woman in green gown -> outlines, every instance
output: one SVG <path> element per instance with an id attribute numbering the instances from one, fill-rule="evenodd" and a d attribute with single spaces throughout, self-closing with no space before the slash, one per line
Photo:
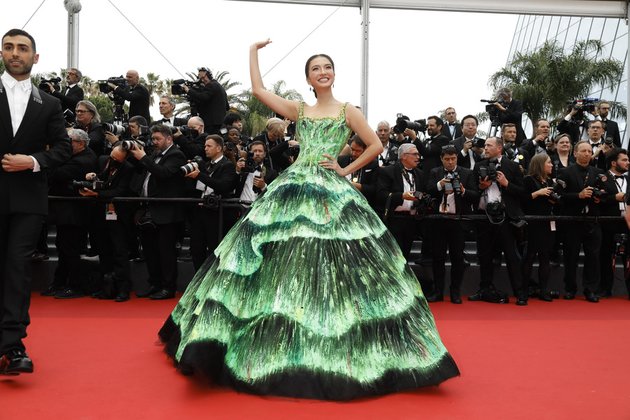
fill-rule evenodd
<path id="1" fill-rule="evenodd" d="M 442 343 L 418 281 L 406 263 L 396 242 L 362 196 L 344 177 L 376 158 L 382 149 L 380 142 L 358 109 L 335 99 L 332 94 L 335 73 L 332 58 L 321 54 L 310 57 L 305 68 L 307 80 L 316 94 L 317 102 L 312 106 L 282 98 L 264 89 L 258 65 L 258 50 L 272 42 L 268 39 L 250 47 L 250 71 L 253 94 L 274 111 L 296 122 L 296 138 L 300 144 L 299 158 L 270 185 L 265 194 L 258 198 L 247 215 L 236 224 L 193 278 L 185 293 L 159 333 L 168 353 L 183 373 L 202 373 L 220 384 L 227 384 L 239 390 L 259 394 L 335 400 L 345 400 L 436 384 L 459 374 L 458 368 Z M 368 145 L 365 152 L 347 167 L 340 169 L 335 157 L 345 145 L 352 130 Z"/>

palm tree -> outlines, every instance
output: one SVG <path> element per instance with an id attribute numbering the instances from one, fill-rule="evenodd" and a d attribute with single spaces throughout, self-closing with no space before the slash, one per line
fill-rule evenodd
<path id="1" fill-rule="evenodd" d="M 524 109 L 532 120 L 543 118 L 552 118 L 565 113 L 569 101 L 578 98 L 583 98 L 597 86 L 606 87 L 619 83 L 623 70 L 623 64 L 615 59 L 593 59 L 600 55 L 604 47 L 600 40 L 586 40 L 577 43 L 569 54 L 565 53 L 562 47 L 554 41 L 548 41 L 539 49 L 527 54 L 516 53 L 512 62 L 491 76 L 488 84 L 495 88 L 508 86 L 512 89 L 514 97 L 523 101 Z M 611 115 L 626 117 L 626 108 L 619 103 L 611 102 Z"/>

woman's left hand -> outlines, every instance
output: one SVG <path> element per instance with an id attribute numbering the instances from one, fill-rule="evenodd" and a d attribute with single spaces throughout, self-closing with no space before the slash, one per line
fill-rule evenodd
<path id="1" fill-rule="evenodd" d="M 329 154 L 323 154 L 323 156 L 327 159 L 318 162 L 319 165 L 324 168 L 333 170 L 337 173 L 342 176 L 344 176 L 343 171 L 343 170 L 339 165 L 336 159 Z"/>

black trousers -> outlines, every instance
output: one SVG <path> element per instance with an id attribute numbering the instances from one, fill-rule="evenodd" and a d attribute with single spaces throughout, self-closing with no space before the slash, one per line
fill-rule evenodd
<path id="1" fill-rule="evenodd" d="M 499 224 L 492 224 L 486 221 L 479 221 L 477 224 L 477 251 L 480 267 L 480 289 L 486 289 L 494 286 L 493 278 L 494 274 L 493 256 L 494 258 L 495 245 L 499 245 L 503 251 L 505 256 L 509 278 L 515 297 L 527 296 L 527 291 L 523 289 L 522 275 L 521 270 L 521 258 L 517 249 L 517 237 L 513 226 L 506 221 Z"/>
<path id="2" fill-rule="evenodd" d="M 177 239 L 179 223 L 170 223 L 168 224 L 156 224 L 155 227 L 144 227 L 140 229 L 140 237 L 144 253 L 145 262 L 149 275 L 149 281 L 150 287 L 172 291 L 176 291 L 177 278 L 178 274 L 177 267 L 176 243 Z"/>
<path id="3" fill-rule="evenodd" d="M 436 220 L 431 220 L 433 227 L 433 255 L 432 266 L 433 272 L 434 292 L 442 295 L 444 290 L 445 266 L 447 248 L 449 253 L 451 262 L 451 282 L 450 289 L 451 293 L 460 293 L 461 285 L 463 280 L 464 268 L 464 255 L 465 233 L 461 220 L 451 219 Z"/>
<path id="4" fill-rule="evenodd" d="M 413 241 L 418 237 L 418 222 L 413 216 L 402 214 L 396 214 L 394 211 L 390 216 L 387 224 L 388 228 L 394 237 L 400 247 L 404 257 L 408 262 L 409 260 Z"/>
<path id="5" fill-rule="evenodd" d="M 602 237 L 601 228 L 599 224 L 595 223 L 573 222 L 567 222 L 565 226 L 564 260 L 565 268 L 564 279 L 565 291 L 573 293 L 577 292 L 577 267 L 580 247 L 583 247 L 584 252 L 583 287 L 585 291 L 597 292 L 600 282 L 600 249 Z"/>
<path id="6" fill-rule="evenodd" d="M 612 291 L 614 279 L 616 258 L 615 251 L 616 246 L 615 235 L 618 234 L 628 234 L 628 228 L 625 222 L 621 221 L 619 222 L 605 222 L 601 224 L 602 234 L 602 239 L 600 251 L 600 283 L 599 290 L 610 293 Z M 625 264 L 625 257 L 618 257 L 623 259 Z"/>
<path id="7" fill-rule="evenodd" d="M 124 292 L 129 293 L 131 289 L 129 254 L 127 238 L 127 232 L 133 224 L 120 220 L 120 216 L 118 220 L 114 220 L 104 221 L 98 229 L 100 270 L 102 274 L 112 273 L 115 287 L 118 292 Z"/>
<path id="8" fill-rule="evenodd" d="M 551 230 L 550 221 L 531 221 L 527 227 L 527 233 L 528 239 L 527 244 L 527 248 L 523 262 L 522 273 L 523 271 L 523 286 L 525 290 L 528 290 L 531 275 L 535 258 L 538 256 L 539 267 L 538 270 L 538 280 L 541 292 L 548 292 L 548 283 L 550 271 L 550 258 L 551 252 L 555 243 L 555 232 Z"/>
<path id="9" fill-rule="evenodd" d="M 58 262 L 54 274 L 52 286 L 56 288 L 67 287 L 82 291 L 85 286 L 83 279 L 81 277 L 81 262 L 80 255 L 86 239 L 87 232 L 83 226 L 69 225 L 57 225 L 57 233 L 55 242 L 58 252 Z"/>
<path id="10" fill-rule="evenodd" d="M 35 250 L 42 226 L 44 216 L 33 214 L 0 214 L 0 300 L 1 304 L 0 311 L 0 354 L 4 354 L 11 350 L 25 350 L 22 340 L 26 335 L 26 328 L 30 324 L 29 309 L 30 304 L 31 282 L 30 258 Z"/>
<path id="11" fill-rule="evenodd" d="M 196 272 L 208 257 L 215 249 L 218 245 L 220 241 L 237 221 L 238 213 L 232 209 L 223 209 L 223 224 L 221 229 L 220 223 L 219 210 L 197 206 L 193 212 L 190 246 L 193 265 Z"/>

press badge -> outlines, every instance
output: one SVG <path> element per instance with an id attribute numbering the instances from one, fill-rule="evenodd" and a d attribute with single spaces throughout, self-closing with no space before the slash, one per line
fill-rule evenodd
<path id="1" fill-rule="evenodd" d="M 114 205 L 112 203 L 108 203 L 106 209 L 106 221 L 116 221 L 117 219 L 117 215 L 115 211 Z"/>
<path id="2" fill-rule="evenodd" d="M 556 231 L 556 225 L 555 220 L 551 220 L 550 223 L 550 229 L 552 232 Z"/>

